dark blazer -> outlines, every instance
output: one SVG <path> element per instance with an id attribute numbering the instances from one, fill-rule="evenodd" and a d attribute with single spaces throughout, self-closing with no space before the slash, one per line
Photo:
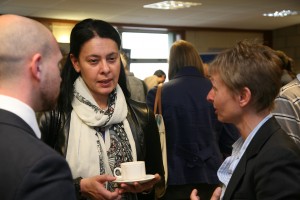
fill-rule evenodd
<path id="1" fill-rule="evenodd" d="M 162 91 L 162 110 L 166 131 L 166 139 L 168 166 L 168 185 L 179 185 L 203 183 L 214 184 L 220 183 L 217 176 L 217 171 L 223 160 L 222 153 L 231 154 L 231 146 L 238 137 L 237 131 L 232 129 L 232 132 L 227 132 L 227 127 L 218 121 L 212 104 L 207 101 L 206 97 L 212 86 L 210 81 L 206 78 L 194 67 L 183 67 L 175 76 L 173 79 L 163 84 Z M 152 110 L 153 108 L 157 87 L 155 87 L 148 92 L 147 99 L 147 103 Z"/>
<path id="2" fill-rule="evenodd" d="M 226 189 L 223 200 L 232 200 L 236 199 L 240 200 L 244 199 L 255 200 L 261 199 L 266 200 L 300 200 L 300 150 L 280 127 L 280 126 L 273 116 L 260 128 L 250 143 L 234 172 Z"/>
<path id="3" fill-rule="evenodd" d="M 71 200 L 75 199 L 75 193 L 70 170 L 64 158 L 57 153 L 37 138 L 31 127 L 26 122 L 16 115 L 10 112 L 0 109 L 0 179 L 0 200 L 7 200 Z"/>

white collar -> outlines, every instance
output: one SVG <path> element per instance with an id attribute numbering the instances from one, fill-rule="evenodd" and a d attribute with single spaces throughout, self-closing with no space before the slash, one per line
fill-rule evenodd
<path id="1" fill-rule="evenodd" d="M 3 95 L 0 94 L 0 109 L 2 109 L 13 113 L 17 115 L 25 121 L 33 130 L 36 135 L 40 140 L 41 137 L 41 133 L 37 123 L 36 116 L 34 110 L 29 106 L 23 102 L 15 98 Z"/>

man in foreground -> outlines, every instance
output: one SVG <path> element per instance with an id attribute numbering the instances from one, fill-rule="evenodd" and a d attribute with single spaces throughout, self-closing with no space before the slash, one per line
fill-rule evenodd
<path id="1" fill-rule="evenodd" d="M 43 111 L 54 108 L 59 91 L 61 81 L 59 68 L 59 64 L 62 57 L 58 44 L 49 30 L 40 23 L 24 17 L 13 15 L 1 15 L 0 20 L 0 92 L 0 175 L 1 179 L 0 188 L 0 200 L 36 200 L 71 200 L 75 199 L 75 193 L 70 170 L 64 158 L 38 139 L 41 137 L 35 116 L 35 112 Z"/>

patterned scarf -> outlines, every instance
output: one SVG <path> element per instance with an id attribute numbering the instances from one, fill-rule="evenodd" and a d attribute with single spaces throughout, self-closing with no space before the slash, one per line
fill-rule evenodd
<path id="1" fill-rule="evenodd" d="M 109 96 L 108 107 L 106 110 L 101 110 L 95 101 L 86 85 L 80 76 L 74 83 L 74 99 L 72 103 L 73 110 L 71 114 L 70 131 L 69 135 L 68 148 L 66 158 L 70 166 L 74 178 L 79 177 L 89 177 L 101 174 L 112 174 L 113 169 L 120 166 L 120 163 L 136 160 L 136 151 L 135 144 L 130 127 L 126 118 L 128 112 L 125 97 L 119 85 L 115 88 Z"/>

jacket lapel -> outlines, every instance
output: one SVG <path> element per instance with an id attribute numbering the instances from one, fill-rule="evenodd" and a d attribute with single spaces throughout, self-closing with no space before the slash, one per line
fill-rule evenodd
<path id="1" fill-rule="evenodd" d="M 262 125 L 262 126 L 257 132 L 250 143 L 241 159 L 238 164 L 230 180 L 223 199 L 226 200 L 232 199 L 232 196 L 234 192 L 239 184 L 246 170 L 248 160 L 257 155 L 265 143 L 280 127 L 274 117 L 272 117 Z"/>

